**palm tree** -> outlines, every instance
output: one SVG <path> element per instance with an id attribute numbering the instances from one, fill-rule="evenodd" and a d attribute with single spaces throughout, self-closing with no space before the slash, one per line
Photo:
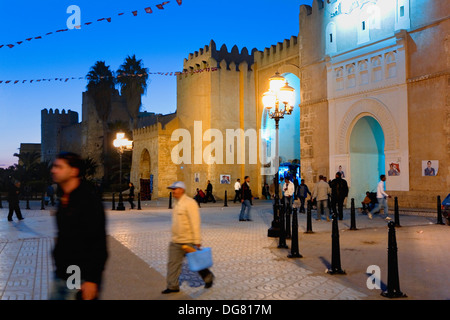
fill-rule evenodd
<path id="1" fill-rule="evenodd" d="M 137 119 L 142 102 L 141 101 L 141 96 L 146 93 L 148 76 L 148 69 L 144 67 L 142 60 L 137 60 L 134 54 L 132 57 L 128 56 L 125 60 L 124 64 L 121 65 L 117 71 L 117 81 L 121 89 L 121 93 L 126 99 L 128 112 L 133 123 L 133 130 L 137 125 Z"/>
<path id="2" fill-rule="evenodd" d="M 105 61 L 97 61 L 86 76 L 89 81 L 87 85 L 87 94 L 93 99 L 98 116 L 102 122 L 103 130 L 103 160 L 104 160 L 109 146 L 107 138 L 108 138 L 107 132 L 108 132 L 107 122 L 111 109 L 111 103 L 116 81 L 114 75 L 109 66 L 106 66 Z M 104 173 L 106 175 L 107 168 L 105 166 Z"/>

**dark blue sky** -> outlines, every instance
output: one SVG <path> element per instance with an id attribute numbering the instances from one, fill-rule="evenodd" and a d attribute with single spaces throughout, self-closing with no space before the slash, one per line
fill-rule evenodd
<path id="1" fill-rule="evenodd" d="M 214 40 L 219 49 L 225 43 L 229 50 L 236 44 L 240 50 L 245 46 L 250 51 L 254 48 L 261 50 L 299 33 L 299 9 L 301 4 L 311 4 L 313 0 L 183 0 L 181 6 L 172 0 L 161 11 L 155 7 L 161 0 L 137 1 L 74 0 L 10 1 L 0 0 L 0 45 L 17 44 L 11 49 L 5 46 L 0 49 L 0 80 L 21 80 L 18 84 L 0 84 L 0 168 L 17 163 L 17 158 L 12 155 L 19 150 L 20 143 L 40 143 L 40 111 L 44 108 L 70 109 L 78 112 L 81 122 L 81 97 L 87 83 L 86 79 L 78 80 L 22 83 L 22 80 L 75 77 L 84 77 L 97 60 L 104 60 L 115 72 L 123 62 L 126 56 L 135 54 L 151 72 L 174 72 L 183 70 L 183 59 Z M 176 77 L 151 75 L 147 93 L 143 98 L 143 109 L 150 112 L 167 113 L 176 111 Z M 81 10 L 82 29 L 56 33 L 56 30 L 67 28 L 66 21 L 70 16 L 66 9 L 71 5 L 78 5 Z M 152 8 L 153 14 L 148 14 L 143 10 L 147 7 Z M 96 20 L 111 17 L 111 22 Z M 42 39 L 24 40 L 41 35 Z M 139 11 L 136 17 L 132 15 L 133 10 Z M 88 27 L 82 24 L 93 21 Z M 18 40 L 25 43 L 17 45 Z M 54 34 L 45 36 L 49 31 Z M 122 11 L 126 14 L 118 16 Z"/>

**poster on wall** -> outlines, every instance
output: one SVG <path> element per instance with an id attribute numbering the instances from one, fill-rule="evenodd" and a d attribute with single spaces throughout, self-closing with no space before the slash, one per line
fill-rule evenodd
<path id="1" fill-rule="evenodd" d="M 388 176 L 399 176 L 401 171 L 400 170 L 400 164 L 398 163 L 391 162 L 389 165 Z"/>
<path id="2" fill-rule="evenodd" d="M 423 160 L 422 163 L 422 176 L 435 176 L 438 174 L 439 162 L 438 160 Z"/>
<path id="3" fill-rule="evenodd" d="M 231 182 L 231 177 L 232 176 L 223 174 L 221 175 L 220 176 L 220 184 L 230 184 Z"/>
<path id="4" fill-rule="evenodd" d="M 345 174 L 346 170 L 345 166 L 344 166 L 340 164 L 338 166 L 337 164 L 336 170 L 336 174 L 337 172 L 341 173 L 341 178 L 344 178 L 345 180 L 346 176 Z"/>
<path id="5" fill-rule="evenodd" d="M 200 181 L 200 173 L 194 173 L 194 182 L 199 183 Z"/>

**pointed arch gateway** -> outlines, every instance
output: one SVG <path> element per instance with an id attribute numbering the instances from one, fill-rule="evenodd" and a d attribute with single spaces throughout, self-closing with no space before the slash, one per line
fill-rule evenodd
<path id="1" fill-rule="evenodd" d="M 399 148 L 398 131 L 393 118 L 386 106 L 377 99 L 367 98 L 357 102 L 352 105 L 344 116 L 339 127 L 338 134 L 336 141 L 339 154 L 348 156 L 349 162 L 349 168 L 347 177 L 350 181 L 350 189 L 348 199 L 354 198 L 356 207 L 360 204 L 364 197 L 366 191 L 374 192 L 381 174 L 385 174 L 385 153 Z M 347 206 L 351 202 L 347 201 Z"/>
<path id="2" fill-rule="evenodd" d="M 141 200 L 151 200 L 151 186 L 152 182 L 151 167 L 151 160 L 149 151 L 145 147 L 141 153 L 139 165 L 140 188 L 141 196 Z"/>

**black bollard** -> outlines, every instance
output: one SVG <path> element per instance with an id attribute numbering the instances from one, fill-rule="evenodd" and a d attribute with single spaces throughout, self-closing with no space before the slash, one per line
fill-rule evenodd
<path id="1" fill-rule="evenodd" d="M 279 243 L 278 248 L 288 248 L 287 244 L 286 243 L 285 219 L 285 215 L 286 207 L 284 201 L 283 202 L 280 212 L 280 228 Z"/>
<path id="2" fill-rule="evenodd" d="M 291 223 L 290 218 L 292 211 L 292 207 L 290 203 L 286 207 L 286 214 L 285 218 L 286 226 L 286 239 L 291 239 Z"/>
<path id="3" fill-rule="evenodd" d="M 444 225 L 443 219 L 442 218 L 442 207 L 440 195 L 438 195 L 437 198 L 437 224 Z"/>
<path id="4" fill-rule="evenodd" d="M 169 207 L 167 208 L 172 209 L 172 192 L 170 192 L 169 197 Z"/>
<path id="5" fill-rule="evenodd" d="M 227 204 L 227 191 L 225 190 L 224 204 L 224 208 L 225 207 L 229 206 Z"/>
<path id="6" fill-rule="evenodd" d="M 26 202 L 26 209 L 29 209 L 27 210 L 31 209 L 30 206 L 29 199 L 29 195 L 27 195 Z"/>
<path id="7" fill-rule="evenodd" d="M 45 210 L 44 201 L 44 194 L 43 192 L 41 199 L 41 210 Z"/>
<path id="8" fill-rule="evenodd" d="M 397 249 L 397 245 L 395 231 L 395 223 L 391 221 L 388 224 L 389 229 L 388 238 L 388 276 L 387 291 L 381 293 L 382 296 L 389 298 L 395 298 L 408 297 L 400 291 L 399 281 L 398 266 Z"/>
<path id="9" fill-rule="evenodd" d="M 339 240 L 338 219 L 339 217 L 337 213 L 334 213 L 333 217 L 332 226 L 332 250 L 331 269 L 328 269 L 327 272 L 329 274 L 346 274 L 344 270 L 341 269 L 340 248 Z"/>
<path id="10" fill-rule="evenodd" d="M 2 201 L 2 197 L 0 192 L 0 209 L 3 208 Z"/>
<path id="11" fill-rule="evenodd" d="M 311 200 L 308 200 L 307 205 L 307 229 L 305 233 L 315 233 L 312 230 L 312 217 L 311 210 L 312 204 Z"/>
<path id="12" fill-rule="evenodd" d="M 115 193 L 113 193 L 112 196 L 112 210 L 113 210 L 117 209 L 115 207 Z"/>
<path id="13" fill-rule="evenodd" d="M 401 227 L 400 222 L 399 214 L 398 199 L 397 197 L 394 197 L 394 215 L 395 223 L 395 227 Z"/>
<path id="14" fill-rule="evenodd" d="M 139 191 L 138 196 L 138 206 L 137 210 L 141 210 L 141 194 Z"/>
<path id="15" fill-rule="evenodd" d="M 123 199 L 122 192 L 119 192 L 119 200 L 116 210 L 120 211 L 124 211 L 125 209 L 123 202 Z"/>
<path id="16" fill-rule="evenodd" d="M 354 198 L 352 198 L 351 201 L 351 223 L 350 230 L 357 230 L 356 225 L 355 211 L 355 207 Z"/>
<path id="17" fill-rule="evenodd" d="M 286 257 L 290 258 L 299 258 L 304 257 L 299 253 L 298 234 L 298 225 L 297 208 L 293 208 L 292 227 L 291 248 L 291 253 Z"/>

